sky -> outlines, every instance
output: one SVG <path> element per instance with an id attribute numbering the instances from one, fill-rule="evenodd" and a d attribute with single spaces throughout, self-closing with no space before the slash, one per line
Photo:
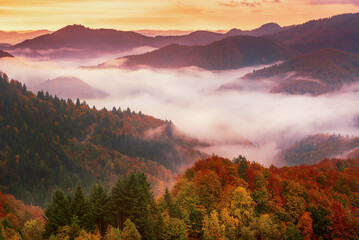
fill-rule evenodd
<path id="1" fill-rule="evenodd" d="M 94 28 L 112 28 L 122 30 L 138 30 L 142 29 L 165 30 L 196 30 L 200 29 L 215 30 L 228 30 L 234 28 L 249 30 L 260 26 L 265 23 L 275 22 L 283 26 L 303 23 L 309 20 L 323 18 L 343 13 L 359 12 L 359 0 L 57 0 L 0 0 L 0 14 L 1 30 L 9 31 L 14 30 L 37 30 L 41 29 L 56 30 L 70 24 L 80 24 Z"/>

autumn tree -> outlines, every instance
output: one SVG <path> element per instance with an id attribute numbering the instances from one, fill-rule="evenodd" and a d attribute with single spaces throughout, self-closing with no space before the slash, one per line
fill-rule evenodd
<path id="1" fill-rule="evenodd" d="M 45 232 L 45 224 L 41 220 L 35 219 L 31 219 L 25 223 L 23 229 L 22 227 L 23 239 L 26 240 L 43 240 L 43 236 Z"/>
<path id="2" fill-rule="evenodd" d="M 255 205 L 256 205 L 252 198 L 251 198 L 250 194 L 245 188 L 241 187 L 237 187 L 233 193 L 232 201 L 231 206 L 231 211 L 234 216 L 239 220 L 239 226 L 246 225 L 252 220 L 254 212 Z"/>
<path id="3" fill-rule="evenodd" d="M 221 184 L 218 178 L 218 176 L 215 171 L 209 170 L 201 170 L 196 173 L 194 181 L 195 183 L 195 191 L 199 197 L 201 201 L 201 204 L 206 208 L 207 212 L 211 212 L 211 210 L 215 208 L 214 207 L 215 204 L 219 199 L 221 192 Z"/>
<path id="4" fill-rule="evenodd" d="M 106 236 L 105 234 L 104 240 L 121 240 L 121 231 L 117 228 L 111 227 L 113 226 L 109 226 L 106 231 Z"/>
<path id="5" fill-rule="evenodd" d="M 222 228 L 226 229 L 224 234 L 226 239 L 230 240 L 235 239 L 236 239 L 237 235 L 237 232 L 236 232 L 239 222 L 236 218 L 230 215 L 230 211 L 226 208 L 225 208 L 221 211 L 220 216 L 222 223 Z"/>
<path id="6" fill-rule="evenodd" d="M 208 240 L 224 240 L 225 236 L 225 230 L 221 225 L 218 218 L 218 214 L 214 209 L 210 214 L 208 217 L 207 214 L 204 218 L 203 223 L 203 239 Z"/>
<path id="7" fill-rule="evenodd" d="M 296 228 L 301 232 L 302 238 L 304 240 L 308 240 L 312 239 L 313 235 L 312 220 L 309 212 L 304 212 L 302 216 L 299 218 Z"/>
<path id="8" fill-rule="evenodd" d="M 141 240 L 141 236 L 136 227 L 134 223 L 129 219 L 127 219 L 124 224 L 124 227 L 121 234 L 122 240 Z"/>

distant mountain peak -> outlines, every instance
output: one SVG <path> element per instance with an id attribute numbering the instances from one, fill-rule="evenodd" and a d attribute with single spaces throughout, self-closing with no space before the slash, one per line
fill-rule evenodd
<path id="1" fill-rule="evenodd" d="M 261 28 L 273 27 L 276 28 L 280 28 L 282 27 L 278 24 L 273 22 L 269 22 L 271 23 L 268 23 L 261 25 L 260 29 Z"/>
<path id="2" fill-rule="evenodd" d="M 85 25 L 78 24 L 74 24 L 72 25 L 68 25 L 60 29 L 53 33 L 64 32 L 74 32 L 88 30 L 93 30 L 89 28 L 84 26 Z"/>

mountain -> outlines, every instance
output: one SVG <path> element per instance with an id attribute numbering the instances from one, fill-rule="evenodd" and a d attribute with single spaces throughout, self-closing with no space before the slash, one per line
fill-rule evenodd
<path id="1" fill-rule="evenodd" d="M 240 35 L 250 35 L 259 36 L 277 32 L 281 29 L 278 25 L 271 23 L 251 31 L 230 31 L 224 34 L 216 32 L 204 31 L 196 31 L 185 35 L 175 36 L 161 36 L 149 37 L 135 32 L 127 31 L 119 31 L 111 29 L 93 29 L 87 28 L 81 25 L 69 25 L 57 31 L 39 36 L 33 39 L 29 39 L 10 47 L 4 49 L 10 50 L 19 55 L 27 55 L 30 51 L 32 56 L 45 56 L 54 59 L 79 58 L 92 58 L 104 54 L 127 51 L 142 46 L 147 46 L 157 48 L 163 47 L 168 45 L 175 44 L 190 46 L 197 45 L 205 45 L 229 36 Z"/>
<path id="2" fill-rule="evenodd" d="M 268 23 L 263 25 L 258 28 L 252 30 L 242 31 L 244 30 L 235 29 L 237 28 L 232 29 L 225 34 L 227 36 L 247 35 L 248 36 L 261 36 L 272 35 L 289 28 L 291 27 L 282 27 L 280 26 L 276 23 Z"/>
<path id="3" fill-rule="evenodd" d="M 176 68 L 194 66 L 209 70 L 220 70 L 240 68 L 240 67 L 266 64 L 281 60 L 289 59 L 297 55 L 296 51 L 277 41 L 261 37 L 237 36 L 235 37 L 229 37 L 204 46 L 191 46 L 171 45 L 145 54 L 129 56 L 122 58 L 126 61 L 122 64 L 127 67 L 134 67 L 144 65 L 157 68 Z"/>
<path id="4" fill-rule="evenodd" d="M 20 32 L 13 31 L 7 32 L 9 31 L 0 31 L 0 43 L 16 44 L 28 39 L 32 39 L 34 38 L 42 35 L 51 33 L 50 31 L 46 30 L 39 30 L 35 31 L 18 31 Z"/>
<path id="5" fill-rule="evenodd" d="M 283 30 L 278 24 L 274 23 L 269 23 L 263 25 L 257 29 L 244 31 L 237 29 L 233 29 L 225 33 L 214 32 L 208 31 L 197 31 L 190 33 L 186 35 L 178 36 L 156 36 L 155 39 L 157 47 L 166 46 L 171 44 L 175 44 L 187 46 L 202 45 L 207 45 L 215 41 L 218 41 L 227 37 L 234 36 L 263 36 L 273 34 Z"/>
<path id="6" fill-rule="evenodd" d="M 357 151 L 359 147 L 359 137 L 346 137 L 338 135 L 320 134 L 316 134 L 318 135 L 309 136 L 294 144 L 288 148 L 282 151 L 278 154 L 278 158 L 277 163 L 282 166 L 287 166 L 308 165 L 317 163 L 325 158 L 342 157 L 344 158 L 349 157 L 353 157 Z"/>
<path id="7" fill-rule="evenodd" d="M 141 30 L 137 30 L 134 32 L 136 32 L 143 35 L 150 37 L 163 36 L 178 36 L 190 34 L 190 33 L 194 31 L 175 30 L 156 30 L 145 29 Z"/>
<path id="8" fill-rule="evenodd" d="M 359 41 L 359 12 L 354 14 L 347 14 L 339 15 L 328 18 L 310 21 L 300 25 L 293 26 L 289 29 L 277 33 L 272 36 L 273 38 L 288 44 L 298 51 L 305 52 L 310 52 L 324 48 L 334 48 L 354 53 L 359 53 L 359 45 L 357 44 Z"/>
<path id="9" fill-rule="evenodd" d="M 43 82 L 29 88 L 30 90 L 35 92 L 42 91 L 46 92 L 47 90 L 51 94 L 59 97 L 60 98 L 69 99 L 74 99 L 78 98 L 83 99 L 102 98 L 106 96 L 105 93 L 95 89 L 80 79 L 75 77 L 57 77 L 57 78 Z"/>
<path id="10" fill-rule="evenodd" d="M 74 183 L 80 182 L 88 191 L 92 183 L 100 181 L 106 185 L 112 184 L 118 177 L 133 171 L 140 171 L 145 173 L 153 186 L 153 191 L 156 196 L 164 191 L 165 186 L 170 186 L 174 179 L 174 174 L 183 167 L 204 156 L 195 148 L 202 145 L 196 140 L 183 136 L 170 121 L 163 121 L 140 113 L 135 113 L 128 108 L 124 111 L 114 108 L 110 111 L 105 109 L 97 110 L 79 101 L 63 100 L 40 91 L 37 96 L 27 90 L 25 85 L 10 79 L 3 73 L 0 78 L 0 188 L 2 192 L 11 194 L 27 203 L 43 206 L 48 199 L 50 193 L 57 187 L 70 190 L 74 188 Z"/>
<path id="11" fill-rule="evenodd" d="M 333 91 L 339 90 L 342 86 L 351 84 L 359 81 L 359 55 L 346 52 L 334 49 L 322 49 L 311 53 L 304 54 L 274 66 L 255 71 L 256 72 L 248 74 L 243 78 L 251 80 L 256 80 L 268 78 L 273 78 L 279 83 L 278 86 L 273 88 L 271 92 L 285 92 L 291 94 L 309 94 L 318 95 Z"/>
<path id="12" fill-rule="evenodd" d="M 14 56 L 8 53 L 9 52 L 1 51 L 0 49 L 0 58 L 9 57 L 14 57 Z"/>
<path id="13" fill-rule="evenodd" d="M 81 25 L 71 25 L 63 28 L 50 34 L 43 35 L 30 40 L 26 40 L 20 43 L 15 45 L 11 48 L 12 50 L 23 49 L 29 49 L 31 50 L 52 58 L 85 58 L 97 56 L 98 54 L 109 53 L 116 51 L 125 51 L 140 46 L 146 46 L 147 42 L 152 39 L 143 35 L 133 32 L 118 31 L 110 29 L 93 29 L 87 28 Z"/>

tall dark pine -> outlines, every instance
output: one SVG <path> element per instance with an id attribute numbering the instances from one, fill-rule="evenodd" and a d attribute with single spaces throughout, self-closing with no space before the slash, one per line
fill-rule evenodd
<path id="1" fill-rule="evenodd" d="M 111 195 L 111 207 L 113 214 L 113 218 L 115 223 L 119 228 L 123 228 L 124 221 L 127 219 L 131 219 L 131 221 L 135 224 L 143 239 L 154 239 L 153 217 L 150 210 L 152 201 L 154 201 L 152 193 L 150 191 L 150 185 L 147 180 L 146 176 L 143 174 L 135 174 L 133 173 L 128 176 L 118 180 L 112 190 Z"/>
<path id="2" fill-rule="evenodd" d="M 170 217 L 175 218 L 181 218 L 180 210 L 178 206 L 177 206 L 173 200 L 172 196 L 167 187 L 166 186 L 164 197 L 164 199 L 166 203 L 168 212 L 169 212 Z"/>
<path id="3" fill-rule="evenodd" d="M 84 226 L 86 222 L 86 216 L 85 216 L 88 210 L 88 204 L 82 188 L 81 184 L 78 184 L 77 186 L 71 202 L 71 209 L 72 217 L 76 216 L 79 221 L 80 226 Z"/>
<path id="4" fill-rule="evenodd" d="M 97 227 L 100 231 L 102 235 L 104 235 L 108 225 L 109 221 L 109 208 L 108 210 L 109 198 L 107 192 L 104 187 L 100 184 L 96 184 L 93 188 L 90 197 L 89 210 L 87 216 L 86 214 L 87 222 L 87 227 L 89 230 L 93 230 Z"/>
<path id="5" fill-rule="evenodd" d="M 70 205 L 68 199 L 65 195 L 63 191 L 60 189 L 56 189 L 52 197 L 52 201 L 47 207 L 45 210 L 46 230 L 46 236 L 49 236 L 57 231 L 60 227 L 71 224 L 71 214 Z"/>

